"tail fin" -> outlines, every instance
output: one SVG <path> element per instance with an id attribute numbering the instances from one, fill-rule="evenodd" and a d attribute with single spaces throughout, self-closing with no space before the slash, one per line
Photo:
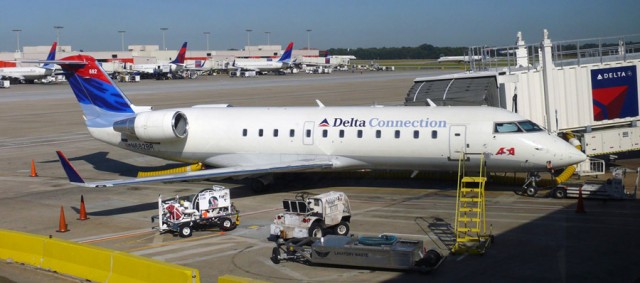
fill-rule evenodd
<path id="1" fill-rule="evenodd" d="M 293 42 L 290 42 L 285 51 L 281 57 L 278 61 L 279 62 L 284 62 L 289 63 L 291 59 L 292 52 L 293 46 Z"/>
<path id="2" fill-rule="evenodd" d="M 176 64 L 184 64 L 185 62 L 186 53 L 187 47 L 187 42 L 184 42 L 178 53 L 177 57 L 172 61 L 171 62 L 171 63 Z"/>
<path id="3" fill-rule="evenodd" d="M 87 126 L 95 128 L 99 128 L 112 127 L 114 121 L 130 117 L 135 114 L 134 106 L 112 80 L 104 70 L 100 67 L 95 58 L 87 55 L 73 55 L 54 62 L 61 66 L 70 85 L 83 111 Z"/>
<path id="4" fill-rule="evenodd" d="M 56 60 L 55 59 L 56 52 L 57 46 L 57 42 L 53 42 L 49 53 L 46 59 L 48 61 Z M 50 63 L 46 63 L 42 65 L 42 68 L 49 69 L 53 69 L 55 68 L 55 64 Z"/>

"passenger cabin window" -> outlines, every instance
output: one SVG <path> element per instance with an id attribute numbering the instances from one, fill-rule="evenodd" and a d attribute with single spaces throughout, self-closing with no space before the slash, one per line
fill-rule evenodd
<path id="1" fill-rule="evenodd" d="M 290 129 L 289 136 L 291 137 L 295 137 L 295 130 L 294 129 Z"/>
<path id="2" fill-rule="evenodd" d="M 376 138 L 381 138 L 381 130 L 376 130 Z"/>
<path id="3" fill-rule="evenodd" d="M 414 130 L 413 135 L 414 139 L 419 139 L 419 133 L 421 133 L 417 130 Z"/>
<path id="4" fill-rule="evenodd" d="M 262 137 L 264 133 L 263 129 L 259 129 L 258 134 L 259 137 Z"/>
<path id="5" fill-rule="evenodd" d="M 395 131 L 394 135 L 396 139 L 399 139 L 400 137 L 400 130 L 395 130 Z"/>
<path id="6" fill-rule="evenodd" d="M 343 129 L 342 128 L 339 132 L 339 138 L 344 138 L 344 135 L 345 133 Z"/>
<path id="7" fill-rule="evenodd" d="M 278 137 L 278 136 L 279 132 L 278 134 L 278 129 L 274 129 L 273 134 L 274 137 Z"/>
<path id="8" fill-rule="evenodd" d="M 357 138 L 362 138 L 363 136 L 363 130 L 358 130 L 357 133 Z"/>
<path id="9" fill-rule="evenodd" d="M 322 136 L 323 138 L 327 138 L 328 134 L 328 130 L 324 129 L 322 132 Z"/>
<path id="10" fill-rule="evenodd" d="M 432 140 L 433 139 L 437 139 L 438 133 L 436 130 L 433 130 L 431 133 Z"/>
<path id="11" fill-rule="evenodd" d="M 311 137 L 311 130 L 309 129 L 307 129 L 305 133 L 306 137 L 309 138 Z"/>
<path id="12" fill-rule="evenodd" d="M 242 133 L 243 137 L 246 137 L 248 133 L 248 130 L 247 129 L 243 129 Z"/>

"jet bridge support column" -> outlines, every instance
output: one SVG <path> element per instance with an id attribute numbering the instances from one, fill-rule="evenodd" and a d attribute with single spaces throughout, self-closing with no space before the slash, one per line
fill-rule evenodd
<path id="1" fill-rule="evenodd" d="M 550 93 L 552 81 L 551 80 L 551 72 L 553 71 L 554 65 L 552 59 L 552 44 L 548 36 L 548 31 L 544 28 L 544 38 L 541 44 L 542 58 L 541 62 L 542 64 L 543 86 L 544 97 L 545 117 L 545 126 L 549 132 L 556 132 L 558 129 L 558 125 L 553 121 L 557 121 L 557 114 L 554 102 L 550 100 Z"/>

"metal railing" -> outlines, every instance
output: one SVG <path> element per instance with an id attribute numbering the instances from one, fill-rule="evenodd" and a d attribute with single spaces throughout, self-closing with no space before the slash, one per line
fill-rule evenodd
<path id="1" fill-rule="evenodd" d="M 629 35 L 559 41 L 554 41 L 552 48 L 552 59 L 555 66 L 560 68 L 572 66 L 580 66 L 586 64 L 602 63 L 616 61 L 621 61 L 626 62 L 627 60 L 640 59 L 640 34 L 633 34 Z M 528 64 L 520 67 L 517 63 L 516 53 L 518 49 L 518 45 L 492 47 L 484 46 L 470 46 L 466 55 L 470 58 L 479 58 L 479 60 L 469 60 L 468 65 L 470 71 L 493 71 L 500 72 L 505 71 L 509 73 L 515 71 L 527 71 L 539 68 L 541 61 L 540 43 L 525 45 Z"/>

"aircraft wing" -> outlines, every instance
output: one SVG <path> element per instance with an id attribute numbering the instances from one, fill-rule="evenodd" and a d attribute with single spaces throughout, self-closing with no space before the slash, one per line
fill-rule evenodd
<path id="1" fill-rule="evenodd" d="M 141 183 L 160 182 L 170 182 L 190 180 L 198 180 L 248 175 L 264 174 L 280 172 L 296 172 L 315 169 L 331 168 L 334 165 L 328 161 L 319 161 L 315 160 L 288 162 L 260 165 L 250 165 L 208 169 L 197 171 L 148 177 L 92 182 L 85 182 L 61 151 L 56 151 L 57 154 L 70 182 L 74 184 L 86 187 L 109 187 L 123 185 L 129 185 Z"/>

